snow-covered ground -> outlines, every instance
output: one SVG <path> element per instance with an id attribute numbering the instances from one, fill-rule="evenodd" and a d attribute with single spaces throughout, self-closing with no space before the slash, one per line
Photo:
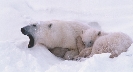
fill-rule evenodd
<path id="1" fill-rule="evenodd" d="M 28 49 L 27 46 L 29 39 L 20 32 L 20 28 L 26 25 L 30 22 L 34 21 L 38 21 L 57 20 L 72 20 L 86 22 L 91 22 L 95 21 L 99 23 L 103 30 L 107 32 L 114 32 L 119 31 L 123 32 L 127 34 L 133 39 L 133 0 L 0 0 L 0 72 L 133 72 L 133 43 L 132 45 L 127 52 L 123 53 L 118 57 L 113 59 L 108 58 L 110 54 L 106 54 L 94 55 L 93 57 L 86 59 L 82 59 L 82 61 L 73 61 L 63 60 L 54 56 L 54 55 L 50 53 L 47 49 L 42 46 L 37 46 L 37 44 L 34 48 Z"/>

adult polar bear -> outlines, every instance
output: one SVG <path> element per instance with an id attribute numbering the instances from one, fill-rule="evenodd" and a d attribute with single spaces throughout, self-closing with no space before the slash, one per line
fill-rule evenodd
<path id="1" fill-rule="evenodd" d="M 29 48 L 33 47 L 36 44 L 41 44 L 45 45 L 48 49 L 58 48 L 56 47 L 61 48 L 68 48 L 70 50 L 74 51 L 78 51 L 77 48 L 76 42 L 76 38 L 82 33 L 82 30 L 86 30 L 90 28 L 90 26 L 89 25 L 78 22 L 70 21 L 63 21 L 57 20 L 53 20 L 51 21 L 43 21 L 38 23 L 34 23 L 30 25 L 26 26 L 22 28 L 21 27 L 21 32 L 25 35 L 29 36 L 30 40 L 28 47 Z M 67 53 L 72 53 L 71 55 L 73 56 L 68 56 L 64 59 L 70 59 L 76 55 L 77 55 L 77 52 L 69 52 Z"/>

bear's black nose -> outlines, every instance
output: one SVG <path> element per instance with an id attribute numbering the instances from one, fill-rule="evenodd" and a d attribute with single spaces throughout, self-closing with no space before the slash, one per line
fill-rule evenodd
<path id="1" fill-rule="evenodd" d="M 21 28 L 21 32 L 25 35 L 26 35 L 26 32 L 24 28 Z"/>

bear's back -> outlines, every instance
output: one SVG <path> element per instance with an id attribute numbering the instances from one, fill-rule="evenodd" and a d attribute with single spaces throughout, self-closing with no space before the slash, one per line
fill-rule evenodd
<path id="1" fill-rule="evenodd" d="M 94 44 L 95 49 L 96 48 L 100 48 L 113 49 L 115 50 L 117 48 L 119 50 L 123 50 L 124 48 L 124 50 L 130 47 L 132 43 L 132 42 L 131 38 L 127 35 L 123 33 L 119 32 L 115 32 L 117 33 L 110 33 L 107 35 L 102 36 L 97 39 Z"/>
<path id="2" fill-rule="evenodd" d="M 66 48 L 74 49 L 77 48 L 76 43 L 76 37 L 80 35 L 82 32 L 82 30 L 85 30 L 89 28 L 89 25 L 86 25 L 78 22 L 70 21 L 65 21 L 53 20 L 55 21 L 50 21 L 48 22 L 52 24 L 51 31 L 50 29 L 49 34 L 46 35 L 48 35 L 47 38 L 45 34 L 44 37 L 46 38 L 44 42 L 45 45 L 49 48 L 53 48 L 57 47 Z"/>

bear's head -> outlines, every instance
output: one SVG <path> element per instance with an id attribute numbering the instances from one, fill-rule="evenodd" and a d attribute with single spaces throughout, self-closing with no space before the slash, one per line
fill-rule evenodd
<path id="1" fill-rule="evenodd" d="M 88 29 L 84 31 L 83 30 L 81 36 L 83 43 L 84 43 L 86 48 L 94 46 L 93 45 L 93 44 L 97 38 L 101 35 L 101 31 L 91 28 L 92 29 Z"/>
<path id="2" fill-rule="evenodd" d="M 52 26 L 52 24 L 48 22 L 47 23 L 43 23 L 42 21 L 42 23 L 40 22 L 38 23 L 33 23 L 22 28 L 21 27 L 21 31 L 23 34 L 28 36 L 30 40 L 28 46 L 28 48 L 32 48 L 35 44 L 38 38 L 39 35 L 41 39 L 41 32 L 43 34 L 42 30 L 45 31 L 47 31 L 48 33 L 48 29 L 49 31 Z M 46 33 L 47 32 L 45 32 L 45 33 Z"/>

